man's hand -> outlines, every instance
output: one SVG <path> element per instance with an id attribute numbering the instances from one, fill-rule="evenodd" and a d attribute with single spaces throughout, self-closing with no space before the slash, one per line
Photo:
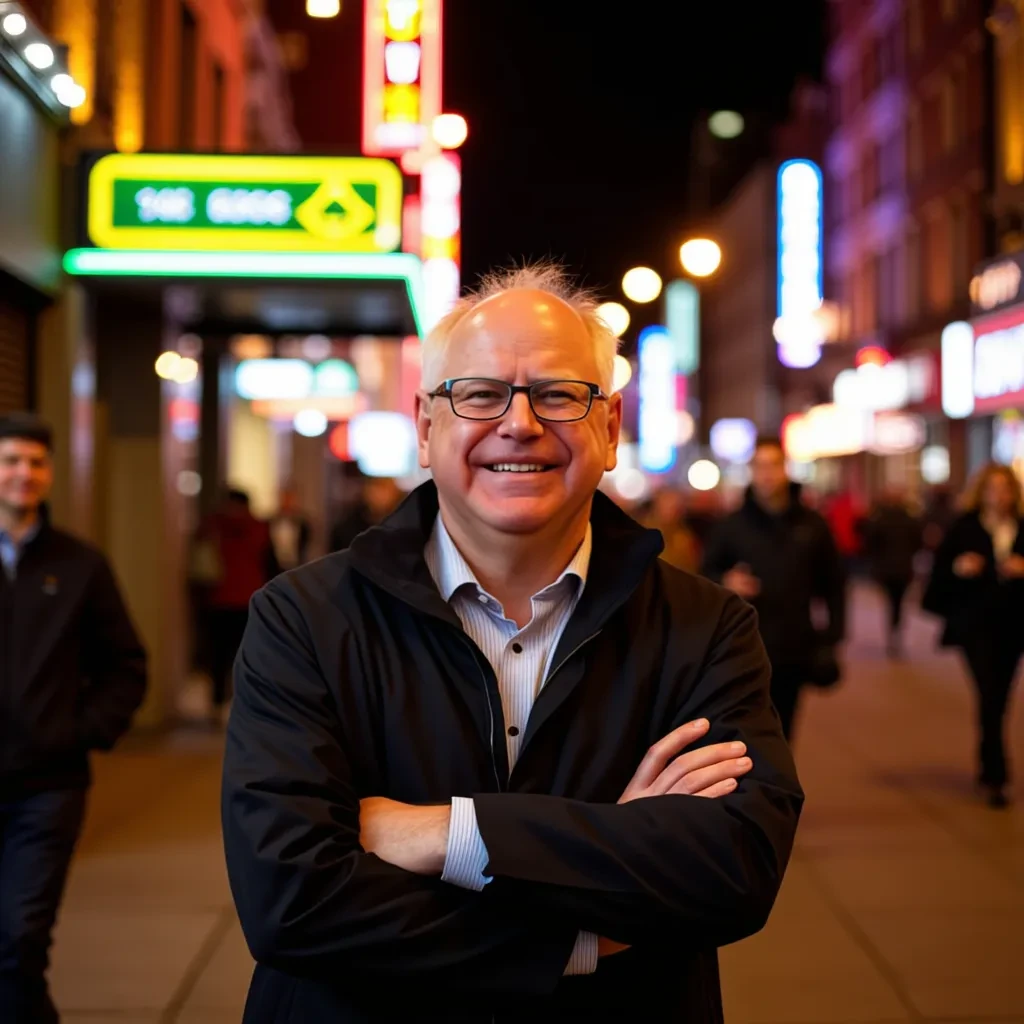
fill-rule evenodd
<path id="1" fill-rule="evenodd" d="M 684 754 L 679 752 L 706 734 L 710 726 L 706 718 L 682 725 L 651 747 L 618 802 L 622 804 L 633 800 L 670 793 L 714 798 L 726 795 L 736 788 L 738 778 L 750 770 L 753 762 L 745 756 L 746 746 L 740 742 L 716 744 Z M 598 956 L 602 958 L 621 952 L 631 947 L 600 936 L 598 943 Z"/>
<path id="2" fill-rule="evenodd" d="M 751 600 L 759 595 L 761 588 L 760 582 L 752 573 L 749 566 L 741 563 L 732 568 L 729 572 L 725 573 L 722 580 L 724 586 L 746 600 Z"/>
<path id="3" fill-rule="evenodd" d="M 451 809 L 449 805 L 415 806 L 380 797 L 371 797 L 360 801 L 360 844 L 367 853 L 373 853 L 390 864 L 421 875 L 440 875 L 444 868 L 447 850 Z"/>
<path id="4" fill-rule="evenodd" d="M 682 725 L 650 748 L 618 802 L 625 803 L 637 799 L 669 794 L 691 795 L 712 798 L 723 796 L 734 791 L 738 778 L 751 770 L 752 762 L 746 755 L 746 746 L 741 742 L 715 744 L 682 754 L 682 750 L 705 735 L 710 727 L 706 718 Z"/>
<path id="5" fill-rule="evenodd" d="M 973 578 L 979 576 L 985 568 L 985 559 L 981 554 L 974 552 L 967 552 L 957 557 L 953 564 L 953 570 L 956 575 L 963 578 Z"/>
<path id="6" fill-rule="evenodd" d="M 1019 579 L 1024 578 L 1024 556 L 1013 554 L 1002 562 L 999 567 L 1000 575 L 1008 579 Z"/>

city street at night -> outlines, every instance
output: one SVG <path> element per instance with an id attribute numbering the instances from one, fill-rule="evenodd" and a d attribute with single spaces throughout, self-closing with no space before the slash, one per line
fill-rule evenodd
<path id="1" fill-rule="evenodd" d="M 731 1024 L 850 1024 L 913 1021 L 1001 1024 L 1024 1021 L 1024 985 L 1020 970 L 1020 925 L 1024 911 L 1024 806 L 997 813 L 982 806 L 972 793 L 968 693 L 955 657 L 933 654 L 933 628 L 915 617 L 908 661 L 892 665 L 882 655 L 880 608 L 871 593 L 858 594 L 848 680 L 833 695 L 811 695 L 800 728 L 797 759 L 808 797 L 794 858 L 771 920 L 762 934 L 721 952 L 726 1018 Z M 219 752 L 215 739 L 179 734 L 152 745 L 139 739 L 100 763 L 89 820 L 57 934 L 53 983 L 67 1021 L 80 1024 L 234 1024 L 239 1018 L 252 968 L 233 911 L 224 871 L 218 816 Z M 1011 727 L 1016 749 L 1024 749 L 1024 716 L 1020 705 Z"/>

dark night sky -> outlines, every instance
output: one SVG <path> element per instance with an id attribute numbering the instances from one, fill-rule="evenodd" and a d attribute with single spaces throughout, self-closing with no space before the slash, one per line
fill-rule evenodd
<path id="1" fill-rule="evenodd" d="M 684 238 L 686 205 L 685 182 L 692 117 L 700 109 L 730 108 L 776 119 L 783 112 L 796 75 L 820 76 L 825 0 L 712 0 L 601 4 L 588 0 L 448 0 L 445 23 L 445 108 L 466 115 L 471 135 L 463 149 L 463 281 L 470 285 L 481 271 L 522 257 L 557 256 L 608 297 L 616 297 L 622 272 L 639 261 L 674 274 L 669 255 Z"/>
<path id="2" fill-rule="evenodd" d="M 734 107 L 753 120 L 784 116 L 791 86 L 798 75 L 820 75 L 825 0 L 628 0 L 624 4 L 587 0 L 445 0 L 444 106 L 468 117 L 471 137 L 463 148 L 463 280 L 471 285 L 483 270 L 527 257 L 553 256 L 563 260 L 590 285 L 614 298 L 622 272 L 640 261 L 664 273 L 678 273 L 675 254 L 686 230 L 686 184 L 691 126 L 695 111 Z M 305 17 L 303 0 L 269 0 L 269 10 L 279 32 L 299 31 L 308 44 L 308 64 L 292 81 L 297 125 L 308 152 L 358 151 L 362 44 L 362 2 L 346 0 L 340 17 L 321 22 Z"/>

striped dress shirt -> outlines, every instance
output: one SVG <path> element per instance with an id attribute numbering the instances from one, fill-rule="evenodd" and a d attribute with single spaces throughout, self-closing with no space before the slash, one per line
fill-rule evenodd
<path id="1" fill-rule="evenodd" d="M 516 763 L 532 706 L 549 673 L 554 652 L 585 585 L 592 544 L 590 525 L 574 558 L 557 579 L 531 598 L 532 618 L 522 629 L 506 616 L 500 602 L 482 588 L 447 531 L 439 513 L 425 551 L 426 563 L 442 597 L 455 610 L 467 635 L 477 644 L 495 672 L 504 715 L 509 769 Z M 449 840 L 442 880 L 478 892 L 491 880 L 483 872 L 490 858 L 478 827 L 472 798 L 453 797 Z M 595 934 L 580 932 L 565 974 L 588 974 L 597 970 L 598 942 Z"/>

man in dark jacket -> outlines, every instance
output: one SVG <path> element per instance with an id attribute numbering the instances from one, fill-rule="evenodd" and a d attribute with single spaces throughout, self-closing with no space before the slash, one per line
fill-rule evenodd
<path id="1" fill-rule="evenodd" d="M 801 503 L 799 487 L 788 479 L 782 446 L 776 438 L 759 439 L 751 464 L 752 478 L 743 506 L 721 522 L 713 534 L 704 558 L 704 573 L 751 603 L 758 612 L 760 631 L 772 665 L 771 695 L 787 737 L 791 738 L 800 691 L 807 682 L 833 683 L 838 671 L 834 649 L 845 633 L 845 581 L 841 559 L 825 519 Z M 814 601 L 824 604 L 828 623 L 819 629 L 814 620 Z"/>
<path id="2" fill-rule="evenodd" d="M 238 661 L 224 767 L 223 817 L 229 875 L 242 926 L 257 965 L 244 1018 L 248 1024 L 390 1021 L 409 1018 L 466 1022 L 666 1019 L 708 1024 L 722 1020 L 716 948 L 759 930 L 770 913 L 791 849 L 803 795 L 768 694 L 769 669 L 752 610 L 727 591 L 660 561 L 661 537 L 633 522 L 594 490 L 615 459 L 622 403 L 610 390 L 616 340 L 556 269 L 528 268 L 488 280 L 435 328 L 423 347 L 424 390 L 417 396 L 420 461 L 434 473 L 384 524 L 361 535 L 350 548 L 276 580 L 256 595 Z"/>
<path id="3" fill-rule="evenodd" d="M 14 1024 L 52 1024 L 59 1019 L 45 983 L 50 940 L 71 858 L 82 825 L 89 774 L 88 751 L 111 748 L 126 729 L 145 692 L 146 658 L 106 560 L 97 551 L 48 524 L 44 504 L 52 479 L 50 430 L 34 416 L 18 414 L 0 418 L 0 731 L 0 1020 Z"/>

